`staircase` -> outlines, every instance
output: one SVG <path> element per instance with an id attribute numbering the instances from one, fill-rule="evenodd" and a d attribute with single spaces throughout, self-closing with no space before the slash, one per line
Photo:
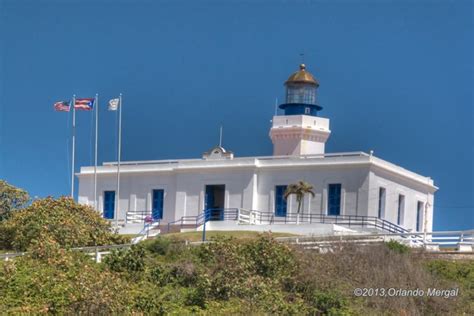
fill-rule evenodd
<path id="1" fill-rule="evenodd" d="M 379 218 L 371 216 L 345 215 L 332 216 L 319 214 L 288 214 L 284 217 L 278 217 L 272 212 L 263 212 L 252 210 L 248 210 L 237 208 L 231 209 L 208 209 L 196 216 L 184 216 L 177 220 L 167 223 L 155 223 L 141 233 L 147 236 L 159 234 L 177 233 L 185 229 L 197 229 L 205 223 L 211 221 L 216 221 L 215 224 L 227 221 L 227 223 L 233 222 L 237 225 L 239 229 L 248 230 L 256 230 L 254 228 L 261 225 L 267 226 L 271 225 L 282 226 L 290 225 L 287 227 L 297 228 L 301 224 L 332 224 L 339 227 L 343 230 L 362 233 L 390 233 L 395 234 L 412 235 L 409 231 L 400 226 Z M 144 223 L 147 216 L 150 216 L 150 211 L 143 212 L 131 211 L 127 213 L 127 223 Z M 245 228 L 246 225 L 254 227 L 253 228 Z"/>
<path id="2" fill-rule="evenodd" d="M 128 211 L 126 215 L 126 222 L 129 223 L 144 223 L 146 216 L 151 216 L 151 211 L 138 211 L 134 210 L 136 211 Z"/>

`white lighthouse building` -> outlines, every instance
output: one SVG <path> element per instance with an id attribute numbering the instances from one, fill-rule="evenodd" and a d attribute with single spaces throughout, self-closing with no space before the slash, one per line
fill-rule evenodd
<path id="1" fill-rule="evenodd" d="M 316 104 L 316 91 L 319 85 L 315 78 L 310 73 L 306 71 L 304 63 L 302 64 L 299 71 L 290 76 L 285 83 L 286 89 L 286 102 L 279 107 L 284 110 L 285 115 L 281 116 L 275 116 L 273 119 L 273 125 L 270 131 L 270 135 L 274 146 L 273 154 L 276 156 L 285 155 L 297 155 L 295 156 L 321 154 L 325 154 L 325 144 L 330 134 L 329 125 L 329 119 L 316 116 L 318 111 L 323 108 Z"/>
<path id="2" fill-rule="evenodd" d="M 97 192 L 93 192 L 95 167 L 91 166 L 82 167 L 77 175 L 79 179 L 79 202 L 93 206 L 107 218 L 125 227 L 143 224 L 144 218 L 158 222 L 161 228 L 174 226 L 183 229 L 199 229 L 204 220 L 211 220 L 207 228 L 251 229 L 330 233 L 339 230 L 353 231 L 370 229 L 393 232 L 408 231 L 432 231 L 434 193 L 437 189 L 431 178 L 417 174 L 367 153 L 360 152 L 338 153 L 325 153 L 325 144 L 331 133 L 329 119 L 319 116 L 323 108 L 316 103 L 319 84 L 303 64 L 285 83 L 286 99 L 279 107 L 285 114 L 274 116 L 269 134 L 273 144 L 273 155 L 261 157 L 241 157 L 219 146 L 211 149 L 196 159 L 133 161 L 122 162 L 120 166 L 120 196 L 117 196 L 117 162 L 107 162 L 97 168 Z M 303 181 L 313 186 L 314 195 L 308 194 L 304 197 L 300 213 L 296 216 L 297 206 L 296 199 L 292 196 L 284 198 L 288 185 Z"/>

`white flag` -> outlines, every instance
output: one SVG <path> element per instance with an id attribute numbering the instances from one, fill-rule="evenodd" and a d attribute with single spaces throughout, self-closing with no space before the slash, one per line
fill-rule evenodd
<path id="1" fill-rule="evenodd" d="M 119 103 L 119 98 L 117 98 L 109 100 L 108 110 L 111 111 L 116 111 L 118 109 Z"/>

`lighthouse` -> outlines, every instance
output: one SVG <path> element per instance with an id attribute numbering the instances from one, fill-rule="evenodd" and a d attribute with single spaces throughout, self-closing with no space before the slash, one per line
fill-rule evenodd
<path id="1" fill-rule="evenodd" d="M 329 123 L 329 119 L 318 116 L 318 112 L 322 110 L 322 106 L 318 105 L 316 99 L 319 83 L 310 72 L 307 71 L 305 65 L 301 64 L 298 71 L 292 74 L 284 84 L 286 89 L 286 95 L 285 102 L 278 107 L 284 111 L 284 115 L 277 115 L 273 117 L 270 135 L 273 145 L 273 156 L 289 156 L 316 155 L 325 153 L 325 144 L 330 134 Z"/>

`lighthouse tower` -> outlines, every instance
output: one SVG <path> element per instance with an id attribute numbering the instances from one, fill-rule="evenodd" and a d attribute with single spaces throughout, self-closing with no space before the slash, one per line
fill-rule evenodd
<path id="1" fill-rule="evenodd" d="M 329 119 L 317 116 L 318 112 L 322 110 L 322 107 L 316 104 L 316 91 L 319 86 L 318 81 L 307 71 L 305 65 L 301 64 L 299 70 L 290 76 L 285 83 L 286 91 L 286 103 L 279 105 L 280 109 L 284 110 L 284 115 L 277 115 L 273 117 L 270 135 L 274 148 L 273 153 L 275 156 L 286 155 L 312 155 L 325 153 L 325 143 L 330 135 L 329 124 Z"/>

